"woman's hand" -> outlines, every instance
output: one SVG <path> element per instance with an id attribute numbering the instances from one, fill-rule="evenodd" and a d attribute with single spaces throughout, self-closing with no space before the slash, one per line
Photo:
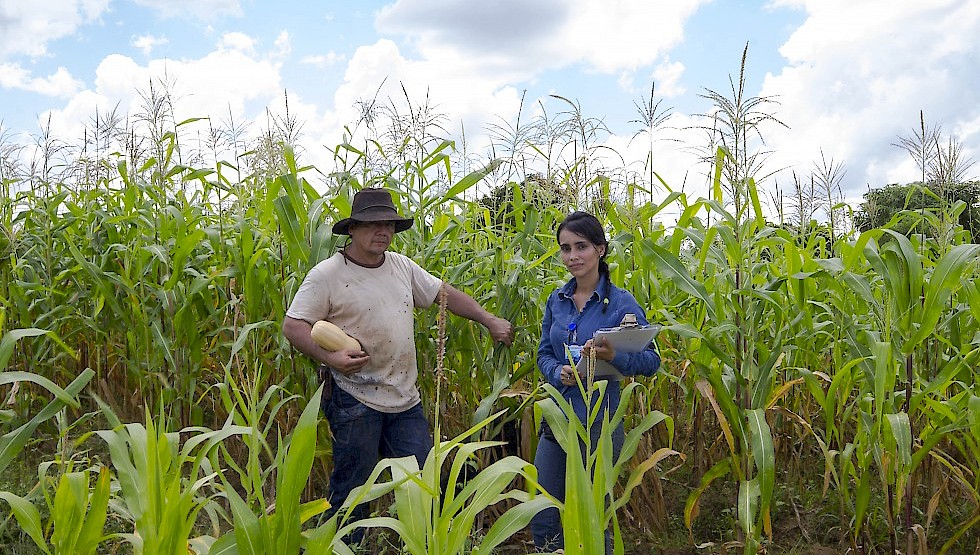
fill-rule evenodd
<path id="1" fill-rule="evenodd" d="M 563 385 L 569 386 L 576 384 L 576 376 L 575 378 L 576 370 L 572 366 L 568 365 L 563 365 L 560 374 L 560 379 Z"/>
<path id="2" fill-rule="evenodd" d="M 604 337 L 601 337 L 597 340 L 589 339 L 582 348 L 582 356 L 585 357 L 590 356 L 590 352 L 594 349 L 596 358 L 609 362 L 611 362 L 615 356 L 616 352 L 614 348 L 610 345 Z"/>

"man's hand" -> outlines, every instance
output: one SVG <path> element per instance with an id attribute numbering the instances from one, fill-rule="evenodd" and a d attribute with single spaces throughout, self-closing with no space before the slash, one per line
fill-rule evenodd
<path id="1" fill-rule="evenodd" d="M 345 375 L 351 375 L 359 371 L 370 361 L 370 357 L 366 352 L 359 350 L 349 350 L 333 351 L 335 352 L 325 351 L 327 354 L 323 357 L 327 365 Z"/>
<path id="2" fill-rule="evenodd" d="M 514 333 L 512 324 L 505 319 L 493 316 L 486 325 L 493 339 L 501 342 L 508 346 L 510 346 L 513 340 Z"/>
<path id="3" fill-rule="evenodd" d="M 485 326 L 490 333 L 493 340 L 501 342 L 508 346 L 512 344 L 514 334 L 513 327 L 509 321 L 493 315 L 485 309 L 471 297 L 449 284 L 444 282 L 447 292 L 447 308 L 455 314 L 480 323 Z"/>

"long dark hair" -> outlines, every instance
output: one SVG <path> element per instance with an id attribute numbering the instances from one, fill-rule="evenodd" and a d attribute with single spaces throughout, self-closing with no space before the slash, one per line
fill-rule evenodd
<path id="1" fill-rule="evenodd" d="M 604 229 L 599 220 L 592 214 L 582 211 L 575 211 L 568 215 L 559 225 L 556 231 L 556 241 L 564 229 L 584 237 L 596 246 L 604 245 L 603 254 L 599 257 L 598 269 L 600 274 L 606 277 L 605 291 L 600 293 L 604 313 L 609 301 L 608 297 L 611 281 L 609 267 L 605 259 L 609 249 Z"/>

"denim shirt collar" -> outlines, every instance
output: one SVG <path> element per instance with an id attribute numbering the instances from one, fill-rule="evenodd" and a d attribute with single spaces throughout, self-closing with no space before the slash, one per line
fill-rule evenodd
<path id="1" fill-rule="evenodd" d="M 577 280 L 573 277 L 557 291 L 558 296 L 564 300 L 571 299 L 577 288 Z M 606 282 L 609 280 L 605 274 L 600 273 L 599 278 L 595 289 L 590 297 L 586 302 L 587 305 L 591 300 L 599 298 L 599 292 L 607 287 Z"/>

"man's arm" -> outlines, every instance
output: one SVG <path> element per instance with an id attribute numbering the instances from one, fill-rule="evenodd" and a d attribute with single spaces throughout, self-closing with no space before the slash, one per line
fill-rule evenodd
<path id="1" fill-rule="evenodd" d="M 282 325 L 282 330 L 284 335 L 294 347 L 307 356 L 340 372 L 348 375 L 357 372 L 371 359 L 364 351 L 354 350 L 328 351 L 319 346 L 310 336 L 312 326 L 307 321 L 286 316 Z"/>
<path id="2" fill-rule="evenodd" d="M 499 341 L 509 346 L 513 339 L 513 327 L 510 322 L 492 314 L 482 307 L 476 300 L 449 284 L 445 283 L 447 290 L 447 308 L 456 315 L 475 321 L 486 327 L 495 341 Z"/>

